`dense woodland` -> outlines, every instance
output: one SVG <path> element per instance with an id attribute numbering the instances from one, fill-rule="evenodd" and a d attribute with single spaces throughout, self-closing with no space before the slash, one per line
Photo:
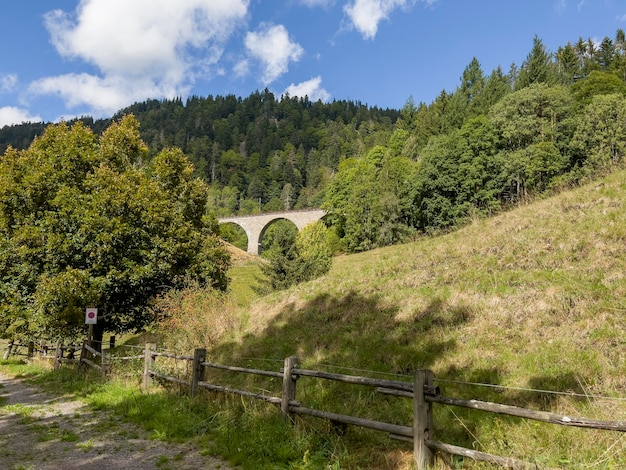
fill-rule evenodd
<path id="1" fill-rule="evenodd" d="M 331 213 L 328 220 L 347 252 L 360 251 L 409 239 L 413 235 L 447 229 L 473 218 L 491 214 L 527 198 L 579 182 L 622 163 L 626 149 L 626 39 L 622 29 L 612 38 L 607 36 L 599 43 L 581 38 L 549 52 L 537 36 L 523 64 L 485 73 L 476 57 L 464 68 L 456 90 L 443 90 L 431 104 L 416 103 L 410 97 L 401 110 L 381 109 L 352 101 L 312 102 L 306 98 L 273 95 L 268 89 L 243 98 L 233 96 L 145 101 L 121 110 L 113 119 L 132 113 L 140 123 L 141 137 L 149 148 L 148 160 L 170 146 L 180 148 L 195 165 L 195 173 L 209 184 L 209 213 L 219 216 L 322 206 Z M 25 124 L 0 129 L 0 152 L 8 147 L 25 148 L 45 127 L 41 124 Z M 112 120 L 80 119 L 98 134 L 109 126 Z"/>

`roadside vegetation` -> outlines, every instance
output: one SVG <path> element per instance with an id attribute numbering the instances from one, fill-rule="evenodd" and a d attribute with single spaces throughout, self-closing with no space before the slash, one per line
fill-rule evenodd
<path id="1" fill-rule="evenodd" d="M 618 171 L 589 185 L 523 206 L 490 219 L 479 219 L 457 231 L 411 243 L 335 258 L 330 272 L 321 278 L 257 298 L 244 307 L 234 298 L 200 289 L 173 291 L 160 300 L 174 313 L 159 328 L 161 344 L 187 353 L 194 347 L 207 347 L 211 361 L 278 370 L 283 358 L 296 353 L 305 367 L 344 373 L 410 380 L 414 369 L 431 368 L 444 395 L 484 400 L 604 420 L 623 420 L 626 416 L 626 347 L 626 172 Z M 72 371 L 47 373 L 39 381 L 60 391 L 69 385 L 95 406 L 111 406 L 130 419 L 142 423 L 163 438 L 184 439 L 205 435 L 207 452 L 215 452 L 246 468 L 410 468 L 411 445 L 390 440 L 386 436 L 352 427 L 340 430 L 316 418 L 301 420 L 295 430 L 283 424 L 275 407 L 239 398 L 209 395 L 191 403 L 159 390 L 144 396 L 133 386 L 78 379 Z M 435 405 L 436 436 L 439 440 L 505 456 L 512 456 L 552 468 L 623 468 L 626 442 L 620 433 L 565 428 Z M 332 411 L 410 424 L 411 402 L 400 399 L 381 399 L 354 387 L 317 386 L 302 379 L 297 388 L 309 405 Z M 222 375 L 214 380 L 225 385 L 262 388 L 276 386 Z M 440 460 L 441 468 L 483 468 L 477 464 L 454 458 Z M 559 395 L 536 390 L 569 393 Z M 497 388 L 466 383 L 502 386 Z"/>

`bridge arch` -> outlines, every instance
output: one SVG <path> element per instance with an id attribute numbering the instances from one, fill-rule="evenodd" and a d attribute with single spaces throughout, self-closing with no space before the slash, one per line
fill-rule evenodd
<path id="1" fill-rule="evenodd" d="M 259 255 L 259 249 L 260 239 L 263 232 L 268 225 L 276 220 L 284 219 L 293 223 L 299 231 L 307 225 L 321 219 L 326 215 L 325 211 L 318 209 L 312 210 L 288 211 L 245 216 L 222 218 L 218 219 L 218 223 L 233 223 L 243 228 L 248 238 L 248 243 L 247 252 L 251 254 Z"/>

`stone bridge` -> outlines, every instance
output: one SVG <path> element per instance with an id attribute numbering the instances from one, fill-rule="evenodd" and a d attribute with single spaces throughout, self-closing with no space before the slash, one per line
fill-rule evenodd
<path id="1" fill-rule="evenodd" d="M 290 211 L 269 213 L 255 215 L 224 218 L 218 219 L 219 223 L 233 223 L 238 225 L 244 229 L 248 239 L 248 245 L 247 252 L 258 256 L 259 252 L 260 240 L 263 233 L 267 226 L 274 221 L 282 219 L 291 221 L 300 230 L 309 224 L 321 219 L 326 215 L 325 211 L 318 209 Z"/>

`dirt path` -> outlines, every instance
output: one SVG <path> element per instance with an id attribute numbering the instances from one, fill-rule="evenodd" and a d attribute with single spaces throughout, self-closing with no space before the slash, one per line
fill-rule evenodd
<path id="1" fill-rule="evenodd" d="M 121 422 L 114 414 L 89 409 L 86 405 L 70 397 L 52 397 L 20 380 L 8 377 L 0 372 L 0 469 L 13 470 L 95 470 L 99 469 L 116 470 L 144 470 L 155 469 L 164 470 L 229 469 L 228 464 L 214 457 L 201 455 L 198 449 L 191 445 L 177 445 L 149 439 L 146 432 L 130 424 Z"/>

